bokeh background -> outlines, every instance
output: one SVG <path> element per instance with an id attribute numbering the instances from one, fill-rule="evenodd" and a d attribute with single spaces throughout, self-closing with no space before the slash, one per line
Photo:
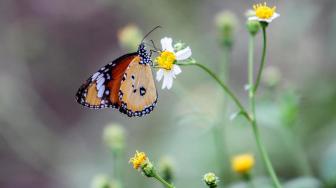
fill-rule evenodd
<path id="1" fill-rule="evenodd" d="M 1 0 L 0 8 L 0 188 L 42 187 L 59 188 L 90 187 L 92 179 L 97 174 L 112 174 L 113 162 L 111 153 L 103 142 L 102 135 L 105 126 L 111 123 L 120 123 L 125 129 L 125 152 L 121 166 L 124 176 L 124 187 L 161 187 L 162 185 L 134 170 L 128 162 L 135 150 L 145 151 L 155 165 L 162 157 L 169 156 L 174 164 L 174 184 L 178 187 L 205 187 L 201 179 L 204 173 L 214 171 L 221 177 L 221 183 L 231 187 L 245 187 L 239 176 L 231 172 L 229 160 L 236 154 L 249 152 L 256 156 L 256 165 L 253 171 L 254 180 L 262 187 L 269 185 L 266 172 L 259 157 L 249 124 L 239 116 L 230 122 L 229 117 L 237 108 L 228 100 L 228 109 L 219 108 L 226 99 L 210 77 L 195 67 L 184 67 L 171 90 L 162 90 L 157 82 L 159 96 L 158 107 L 149 115 L 142 118 L 129 118 L 112 109 L 98 111 L 86 109 L 75 102 L 74 95 L 82 82 L 104 64 L 129 51 L 118 44 L 118 30 L 132 23 L 145 33 L 158 24 L 164 27 L 149 36 L 158 44 L 161 37 L 170 36 L 189 45 L 197 62 L 208 65 L 212 70 L 220 70 L 224 59 L 215 20 L 216 14 L 224 10 L 230 10 L 237 17 L 232 51 L 228 71 L 229 77 L 228 81 L 245 105 L 249 105 L 245 89 L 246 79 L 248 33 L 245 28 L 245 12 L 256 1 L 238 0 L 168 0 L 117 1 L 113 0 Z M 266 2 L 276 5 L 281 16 L 270 25 L 268 31 L 268 42 L 267 69 L 258 99 L 258 115 L 262 135 L 277 173 L 286 187 L 336 187 L 336 89 L 335 85 L 336 55 L 336 2 L 332 0 L 273 1 Z M 219 123 L 223 134 L 221 149 L 214 142 L 213 127 Z M 256 40 L 256 63 L 260 59 L 261 38 L 259 34 Z M 223 150 L 226 157 L 218 160 L 218 150 Z M 269 80 L 275 78 L 275 84 L 269 85 Z"/>

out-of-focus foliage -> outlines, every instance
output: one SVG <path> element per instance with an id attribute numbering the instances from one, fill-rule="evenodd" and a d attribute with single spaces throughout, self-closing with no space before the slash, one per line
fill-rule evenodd
<path id="1" fill-rule="evenodd" d="M 220 179 L 219 184 L 234 188 L 248 186 L 240 177 L 231 171 L 228 159 L 238 153 L 255 153 L 255 166 L 252 172 L 254 186 L 259 187 L 272 187 L 257 151 L 251 129 L 245 120 L 239 116 L 232 121 L 228 118 L 236 111 L 235 106 L 229 101 L 206 74 L 195 68 L 184 67 L 172 90 L 158 90 L 159 97 L 158 106 L 150 115 L 143 118 L 129 118 L 112 109 L 98 111 L 85 109 L 75 102 L 74 94 L 83 81 L 103 65 L 128 51 L 137 39 L 157 25 L 164 27 L 149 35 L 148 40 L 153 39 L 158 47 L 160 38 L 166 36 L 185 42 L 192 48 L 193 56 L 199 63 L 206 64 L 223 77 L 223 52 L 215 20 L 217 13 L 228 10 L 238 17 L 232 37 L 232 44 L 227 72 L 227 81 L 247 106 L 247 92 L 243 89 L 246 83 L 247 51 L 248 34 L 245 27 L 246 19 L 244 13 L 251 5 L 248 1 L 156 0 L 132 1 L 100 0 L 96 1 L 69 0 L 5 0 L 0 3 L 0 188 L 64 187 L 89 187 L 94 177 L 98 174 L 123 176 L 121 186 L 126 187 L 158 187 L 162 185 L 141 176 L 128 162 L 135 150 L 146 151 L 154 165 L 158 166 L 160 159 L 167 155 L 174 159 L 173 181 L 176 187 L 205 187 L 201 176 L 207 172 L 214 172 Z M 267 79 L 263 83 L 257 97 L 257 116 L 260 124 L 262 136 L 273 164 L 285 187 L 335 187 L 335 163 L 336 103 L 335 70 L 336 2 L 332 0 L 319 1 L 274 1 L 281 16 L 268 28 L 268 50 L 266 67 L 277 67 L 278 75 L 274 70 L 264 75 Z M 125 132 L 123 151 L 119 158 L 119 174 L 112 172 L 116 165 L 110 150 L 102 141 L 104 126 L 110 123 L 121 123 Z M 130 24 L 139 28 L 128 46 L 120 47 L 117 31 Z M 223 136 L 222 145 L 224 160 L 220 164 L 212 129 L 217 124 L 225 125 L 219 129 Z M 261 50 L 261 37 L 257 33 L 255 63 L 259 62 Z M 223 103 L 227 103 L 228 109 L 221 109 Z"/>

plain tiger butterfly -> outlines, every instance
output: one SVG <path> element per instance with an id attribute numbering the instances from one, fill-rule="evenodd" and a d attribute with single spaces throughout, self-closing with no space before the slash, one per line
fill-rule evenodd
<path id="1" fill-rule="evenodd" d="M 143 116 L 150 113 L 156 105 L 158 96 L 153 77 L 151 67 L 152 62 L 151 57 L 151 53 L 146 50 L 145 45 L 143 41 L 151 32 L 160 27 L 161 26 L 157 26 L 146 35 L 138 47 L 137 52 L 126 54 L 116 59 L 103 67 L 87 79 L 85 83 L 79 88 L 76 97 L 78 103 L 86 107 L 95 109 L 110 108 L 114 108 L 119 109 L 119 111 L 131 117 L 136 116 Z"/>

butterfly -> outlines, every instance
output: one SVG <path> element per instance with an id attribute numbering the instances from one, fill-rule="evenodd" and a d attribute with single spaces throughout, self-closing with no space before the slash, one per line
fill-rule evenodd
<path id="1" fill-rule="evenodd" d="M 151 57 L 151 52 L 146 50 L 144 42 L 141 42 L 138 48 L 137 52 L 125 54 L 99 69 L 98 71 L 88 78 L 84 84 L 79 88 L 76 94 L 76 99 L 78 103 L 86 107 L 95 109 L 110 108 L 116 108 L 122 113 L 132 117 L 136 116 L 140 117 L 148 114 L 152 111 L 156 105 L 158 96 L 153 77 L 151 67 L 152 62 Z M 157 28 L 153 28 L 145 37 L 151 32 Z"/>

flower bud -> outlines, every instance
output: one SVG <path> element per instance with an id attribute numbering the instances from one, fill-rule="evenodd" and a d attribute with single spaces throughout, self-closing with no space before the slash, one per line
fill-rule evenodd
<path id="1" fill-rule="evenodd" d="M 111 188 L 111 185 L 109 180 L 107 176 L 102 174 L 98 175 L 97 175 L 93 178 L 91 186 L 93 188 Z"/>
<path id="2" fill-rule="evenodd" d="M 215 22 L 218 29 L 219 37 L 221 42 L 223 46 L 228 47 L 232 47 L 234 38 L 234 33 L 238 22 L 236 16 L 232 13 L 228 11 L 225 11 L 218 13 L 215 18 Z"/>
<path id="3" fill-rule="evenodd" d="M 203 176 L 203 180 L 206 184 L 208 186 L 211 188 L 213 188 L 217 187 L 217 185 L 218 181 L 219 181 L 217 176 L 213 173 L 210 172 L 208 173 Z"/>
<path id="4" fill-rule="evenodd" d="M 106 144 L 112 151 L 117 152 L 123 150 L 124 146 L 124 141 L 125 133 L 124 129 L 121 125 L 112 123 L 105 127 L 103 134 L 103 139 Z"/>
<path id="5" fill-rule="evenodd" d="M 246 25 L 247 27 L 247 29 L 252 36 L 255 36 L 259 31 L 261 27 L 259 22 L 254 20 L 248 20 Z"/>
<path id="6" fill-rule="evenodd" d="M 143 164 L 141 168 L 142 168 L 143 173 L 148 177 L 153 177 L 155 172 L 154 171 L 154 167 L 152 163 L 148 160 L 149 161 L 147 161 Z"/>
<path id="7" fill-rule="evenodd" d="M 243 175 L 247 173 L 253 168 L 254 164 L 254 157 L 250 154 L 241 154 L 243 155 L 238 155 L 233 158 L 232 161 L 232 168 L 235 172 Z"/>
<path id="8" fill-rule="evenodd" d="M 124 48 L 131 51 L 136 51 L 136 50 L 138 47 L 140 41 L 142 40 L 143 36 L 142 32 L 141 31 L 137 26 L 133 24 L 130 24 L 122 28 L 118 31 L 118 36 L 119 44 Z"/>
<path id="9" fill-rule="evenodd" d="M 135 156 L 131 158 L 129 162 L 133 164 L 133 168 L 136 169 L 141 169 L 144 174 L 148 177 L 153 177 L 155 173 L 153 164 L 150 162 L 148 158 L 144 152 L 140 152 L 136 151 Z"/>
<path id="10" fill-rule="evenodd" d="M 162 174 L 163 179 L 164 179 L 169 182 L 172 182 L 173 178 L 174 168 L 173 162 L 169 157 L 165 157 L 161 159 L 159 163 L 159 169 L 161 176 Z"/>

